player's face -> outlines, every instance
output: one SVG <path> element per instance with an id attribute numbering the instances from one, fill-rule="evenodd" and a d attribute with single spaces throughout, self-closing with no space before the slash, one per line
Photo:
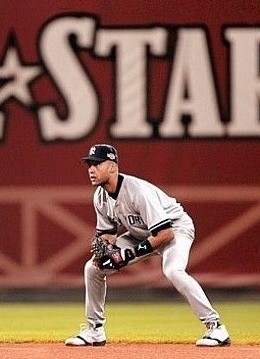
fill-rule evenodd
<path id="1" fill-rule="evenodd" d="M 110 161 L 106 161 L 99 163 L 100 162 L 89 161 L 88 166 L 88 172 L 89 176 L 92 186 L 103 186 L 107 184 L 109 182 L 111 174 L 110 170 L 111 168 L 111 163 Z"/>

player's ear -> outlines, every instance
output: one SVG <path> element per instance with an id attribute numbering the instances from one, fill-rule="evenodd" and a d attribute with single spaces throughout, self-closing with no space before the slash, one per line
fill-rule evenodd
<path id="1" fill-rule="evenodd" d="M 115 173 L 117 170 L 117 164 L 116 163 L 111 161 L 110 171 L 111 173 Z"/>

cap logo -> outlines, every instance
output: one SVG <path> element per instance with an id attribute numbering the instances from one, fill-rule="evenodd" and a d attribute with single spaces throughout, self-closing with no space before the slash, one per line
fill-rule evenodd
<path id="1" fill-rule="evenodd" d="M 107 156 L 110 160 L 115 160 L 116 156 L 115 158 L 115 154 L 111 153 L 108 153 Z"/>
<path id="2" fill-rule="evenodd" d="M 94 155 L 96 151 L 96 147 L 94 146 L 92 147 L 91 148 L 89 152 L 89 155 Z"/>

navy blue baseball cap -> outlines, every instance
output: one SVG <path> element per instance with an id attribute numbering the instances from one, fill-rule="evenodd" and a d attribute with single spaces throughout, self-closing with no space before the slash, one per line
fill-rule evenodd
<path id="1" fill-rule="evenodd" d="M 92 161 L 95 162 L 103 162 L 107 160 L 110 160 L 116 163 L 118 163 L 118 156 L 117 151 L 113 146 L 106 144 L 96 144 L 91 147 L 89 151 L 85 157 L 81 158 L 81 163 L 85 164 Z"/>

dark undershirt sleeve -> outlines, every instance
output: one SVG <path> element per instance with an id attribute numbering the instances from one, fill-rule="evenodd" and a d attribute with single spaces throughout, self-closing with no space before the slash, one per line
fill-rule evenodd
<path id="1" fill-rule="evenodd" d="M 118 232 L 114 229 L 112 230 L 107 230 L 101 231 L 103 230 L 97 230 L 97 234 L 100 235 L 105 234 L 116 235 L 117 233 Z"/>
<path id="2" fill-rule="evenodd" d="M 157 228 L 151 232 L 154 237 L 157 236 L 158 232 L 164 229 L 171 228 L 171 226 L 172 228 L 171 223 L 167 223 Z"/>

